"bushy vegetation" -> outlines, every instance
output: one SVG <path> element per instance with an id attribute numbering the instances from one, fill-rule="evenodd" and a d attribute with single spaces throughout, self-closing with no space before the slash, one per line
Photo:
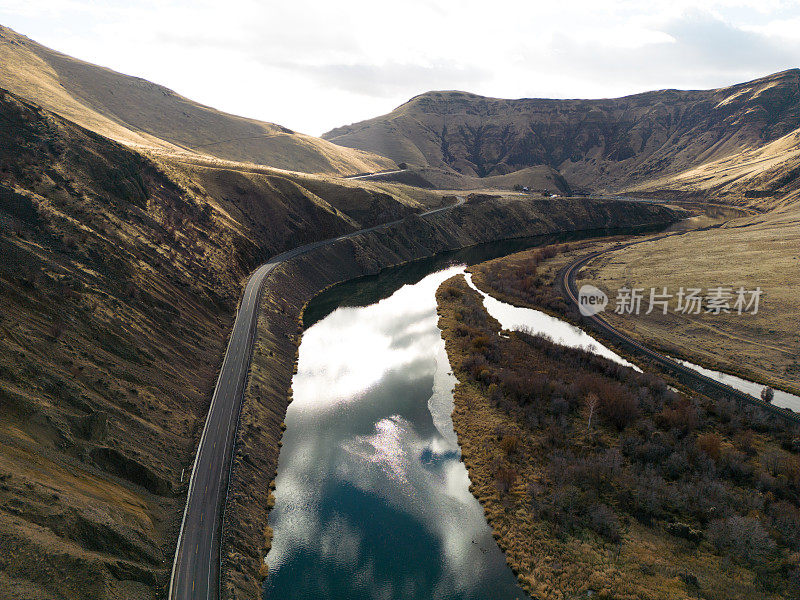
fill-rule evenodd
<path id="1" fill-rule="evenodd" d="M 563 552 L 565 560 L 576 543 L 591 548 L 615 547 L 613 565 L 624 574 L 619 581 L 600 581 L 611 597 L 667 598 L 659 583 L 636 583 L 644 571 L 668 588 L 701 589 L 708 598 L 755 597 L 796 597 L 800 590 L 800 460 L 798 456 L 798 430 L 757 408 L 675 392 L 661 377 L 641 373 L 580 350 L 558 346 L 548 339 L 519 330 L 499 336 L 499 325 L 485 312 L 479 296 L 455 278 L 439 288 L 441 323 L 451 362 L 461 383 L 461 394 L 475 410 L 483 402 L 497 429 L 480 451 L 491 457 L 484 470 L 494 481 L 494 491 L 481 500 L 503 507 L 498 519 L 507 533 L 507 556 L 522 574 L 531 572 L 540 585 L 544 572 L 531 549 L 514 554 L 514 547 L 531 547 L 511 539 L 528 531 L 552 541 L 547 551 Z M 662 552 L 680 563 L 661 575 L 647 564 L 654 556 L 635 556 L 634 549 L 647 540 L 649 551 Z M 736 574 L 737 584 L 722 583 L 719 573 Z M 589 583 L 577 581 L 567 584 L 577 590 Z M 464 454 L 469 465 L 483 463 Z M 475 434 L 461 429 L 460 438 Z M 572 565 L 577 574 L 585 565 Z M 527 270 L 535 277 L 534 265 Z"/>
<path id="2" fill-rule="evenodd" d="M 492 289 L 496 296 L 508 302 L 534 305 L 550 313 L 564 313 L 569 308 L 563 297 L 552 284 L 556 270 L 552 265 L 552 259 L 572 250 L 575 244 L 554 244 L 531 250 L 509 257 L 486 262 L 472 268 L 474 277 Z"/>

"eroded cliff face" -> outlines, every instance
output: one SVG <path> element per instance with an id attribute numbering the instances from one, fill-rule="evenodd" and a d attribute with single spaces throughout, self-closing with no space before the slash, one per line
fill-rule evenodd
<path id="1" fill-rule="evenodd" d="M 266 575 L 262 560 L 270 546 L 271 533 L 267 524 L 267 513 L 272 504 L 271 491 L 276 472 L 285 413 L 291 398 L 290 386 L 302 332 L 301 319 L 304 306 L 323 289 L 346 280 L 377 273 L 383 269 L 440 253 L 481 243 L 518 237 L 610 227 L 664 225 L 679 218 L 679 213 L 666 207 L 632 202 L 603 202 L 569 199 L 532 200 L 485 197 L 477 198 L 453 210 L 423 217 L 412 217 L 394 227 L 339 242 L 286 262 L 276 268 L 265 284 L 252 367 L 241 415 L 223 531 L 223 589 L 225 598 L 254 599 L 260 596 L 259 574 Z"/>
<path id="2" fill-rule="evenodd" d="M 571 186 L 603 190 L 620 190 L 762 148 L 797 131 L 800 126 L 800 70 L 795 69 L 722 89 L 695 91 L 661 90 L 614 99 L 580 100 L 522 99 L 512 100 L 489 98 L 461 92 L 429 92 L 416 97 L 387 115 L 329 131 L 324 137 L 336 143 L 381 153 L 400 162 L 451 169 L 468 176 L 497 176 L 543 164 L 559 171 Z M 796 174 L 788 181 L 774 181 L 784 188 L 797 178 Z M 781 175 L 792 175 L 791 167 L 783 167 Z"/>

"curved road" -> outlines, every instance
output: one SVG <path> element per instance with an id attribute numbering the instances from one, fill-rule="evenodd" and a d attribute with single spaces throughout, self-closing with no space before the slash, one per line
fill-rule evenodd
<path id="1" fill-rule="evenodd" d="M 356 180 L 367 179 L 383 176 L 390 175 L 403 172 L 405 169 L 398 169 L 396 170 L 391 170 L 362 174 L 345 176 L 344 179 Z"/>
<path id="2" fill-rule="evenodd" d="M 700 373 L 667 356 L 649 348 L 615 328 L 599 315 L 582 317 L 595 325 L 595 327 L 613 340 L 620 341 L 662 366 L 686 376 L 691 380 L 724 393 L 730 397 L 761 407 L 794 422 L 800 423 L 800 414 L 788 411 L 765 402 Z M 602 251 L 596 252 L 580 258 L 563 268 L 558 277 L 559 286 L 570 301 L 579 307 L 578 294 L 576 279 L 577 272 L 590 261 L 606 253 L 622 249 L 629 246 L 670 236 L 674 233 L 617 245 Z"/>
<path id="3" fill-rule="evenodd" d="M 276 256 L 260 266 L 248 279 L 219 374 L 194 462 L 170 580 L 168 600 L 196 600 L 217 599 L 219 595 L 220 539 L 221 520 L 227 493 L 232 455 L 240 407 L 248 375 L 256 329 L 260 296 L 265 280 L 273 269 L 282 262 L 335 242 L 395 225 L 406 219 L 400 219 L 293 249 Z M 456 203 L 416 215 L 425 216 L 452 209 L 464 203 L 464 198 L 459 197 Z"/>

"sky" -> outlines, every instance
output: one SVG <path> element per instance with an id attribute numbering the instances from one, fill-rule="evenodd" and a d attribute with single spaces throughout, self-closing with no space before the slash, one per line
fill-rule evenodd
<path id="1" fill-rule="evenodd" d="M 0 22 L 43 44 L 72 56 L 162 84 L 189 98 L 232 113 L 276 123 L 317 136 L 329 129 L 387 113 L 413 96 L 426 91 L 458 89 L 488 96 L 509 98 L 532 97 L 573 98 L 611 97 L 662 88 L 713 88 L 743 81 L 800 65 L 800 0 L 669 0 L 562 0 L 555 2 L 496 0 L 394 0 L 276 1 L 231 0 L 0 0 Z"/>

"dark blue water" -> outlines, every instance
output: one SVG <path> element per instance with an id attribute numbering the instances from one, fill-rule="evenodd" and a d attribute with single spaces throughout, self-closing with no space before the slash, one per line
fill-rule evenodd
<path id="1" fill-rule="evenodd" d="M 491 535 L 481 508 L 471 493 L 450 418 L 454 383 L 438 328 L 434 292 L 440 283 L 462 269 L 456 267 L 427 276 L 368 306 L 339 308 L 306 330 L 300 348 L 298 371 L 293 381 L 294 399 L 288 410 L 276 485 L 276 504 L 269 517 L 274 531 L 273 547 L 267 558 L 271 573 L 265 582 L 264 597 L 286 599 L 504 599 L 525 598 Z"/>

